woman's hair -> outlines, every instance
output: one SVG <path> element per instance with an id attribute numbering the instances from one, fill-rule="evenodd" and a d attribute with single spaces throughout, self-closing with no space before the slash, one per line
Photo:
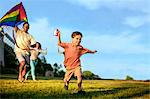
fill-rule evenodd
<path id="1" fill-rule="evenodd" d="M 24 22 L 23 25 L 24 26 L 26 24 L 30 25 L 29 24 L 28 22 Z"/>
<path id="2" fill-rule="evenodd" d="M 41 44 L 39 42 L 35 42 L 38 44 L 39 44 L 38 50 L 39 49 L 41 49 Z"/>
<path id="3" fill-rule="evenodd" d="M 38 42 L 37 42 L 34 44 L 30 46 L 33 48 L 37 47 L 36 46 L 37 43 L 39 45 L 38 49 L 41 49 L 41 44 Z"/>
<path id="4" fill-rule="evenodd" d="M 30 46 L 30 47 L 34 48 L 36 45 L 37 44 L 34 44 Z"/>
<path id="5" fill-rule="evenodd" d="M 78 31 L 74 31 L 71 36 L 73 38 L 77 35 L 81 35 L 79 36 L 83 37 L 82 33 Z"/>

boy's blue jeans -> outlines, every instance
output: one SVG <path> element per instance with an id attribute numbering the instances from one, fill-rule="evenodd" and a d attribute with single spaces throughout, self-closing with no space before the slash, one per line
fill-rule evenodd
<path id="1" fill-rule="evenodd" d="M 30 60 L 30 63 L 31 69 L 26 73 L 25 78 L 26 80 L 28 76 L 29 76 L 29 75 L 31 71 L 32 79 L 35 80 L 35 66 L 36 66 L 38 62 L 37 58 L 36 60 Z"/>

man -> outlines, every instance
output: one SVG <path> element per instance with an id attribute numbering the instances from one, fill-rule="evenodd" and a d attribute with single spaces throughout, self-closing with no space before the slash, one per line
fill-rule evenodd
<path id="1" fill-rule="evenodd" d="M 23 82 L 24 81 L 24 77 L 26 73 L 26 69 L 27 65 L 29 68 L 30 60 L 30 46 L 36 43 L 35 39 L 28 33 L 29 25 L 28 21 L 27 23 L 26 21 L 23 25 L 23 30 L 21 30 L 16 26 L 15 25 L 14 29 L 16 33 L 15 43 L 15 47 L 14 50 L 17 58 L 20 64 L 19 67 L 19 73 L 18 80 L 19 82 Z"/>

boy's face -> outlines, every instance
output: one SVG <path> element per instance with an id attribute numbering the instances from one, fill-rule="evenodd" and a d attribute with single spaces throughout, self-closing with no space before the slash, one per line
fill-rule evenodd
<path id="1" fill-rule="evenodd" d="M 82 35 L 76 35 L 73 39 L 72 37 L 72 41 L 73 45 L 77 45 L 75 46 L 80 45 L 82 37 L 80 36 Z"/>

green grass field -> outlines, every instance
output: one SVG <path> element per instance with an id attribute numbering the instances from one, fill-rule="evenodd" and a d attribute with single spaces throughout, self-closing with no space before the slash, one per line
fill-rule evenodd
<path id="1" fill-rule="evenodd" d="M 64 85 L 63 80 L 40 80 L 36 81 L 28 80 L 22 83 L 18 82 L 15 78 L 7 76 L 1 76 L 0 82 L 1 84 L 0 88 L 1 92 L 0 91 L 1 98 L 12 98 L 10 99 L 19 98 L 45 98 L 49 99 L 60 98 L 83 99 L 81 98 L 88 99 L 108 99 L 112 98 L 119 99 L 125 98 L 146 99 L 150 99 L 150 82 L 136 81 L 130 81 L 112 80 L 83 80 L 83 88 L 86 93 L 84 94 L 78 94 L 77 91 L 77 87 L 76 80 L 71 80 L 70 84 L 69 89 L 68 91 L 64 90 L 63 85 Z"/>

